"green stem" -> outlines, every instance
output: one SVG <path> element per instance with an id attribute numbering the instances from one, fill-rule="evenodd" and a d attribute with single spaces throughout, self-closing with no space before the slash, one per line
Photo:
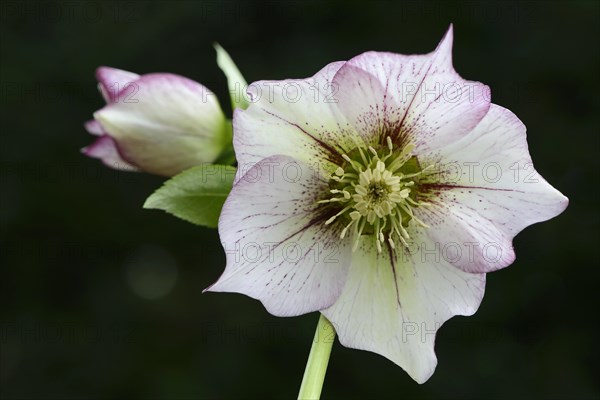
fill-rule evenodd
<path id="1" fill-rule="evenodd" d="M 298 397 L 299 400 L 316 400 L 320 398 L 322 388 L 332 347 L 335 339 L 335 330 L 331 323 L 321 314 L 318 323 L 313 342 L 307 363 Z"/>

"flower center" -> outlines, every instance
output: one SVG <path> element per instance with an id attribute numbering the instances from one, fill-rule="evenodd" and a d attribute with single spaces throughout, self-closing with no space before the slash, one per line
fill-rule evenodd
<path id="1" fill-rule="evenodd" d="M 355 239 L 353 251 L 357 249 L 363 235 L 373 235 L 379 252 L 382 252 L 382 245 L 386 240 L 392 249 L 396 249 L 396 241 L 407 247 L 410 237 L 406 229 L 412 220 L 424 227 L 428 227 L 414 215 L 413 208 L 429 204 L 418 199 L 418 182 L 420 177 L 434 166 L 422 168 L 417 159 L 412 153 L 415 145 L 409 144 L 400 149 L 395 149 L 390 137 L 387 137 L 387 146 L 378 151 L 373 147 L 358 143 L 355 149 L 347 154 L 341 154 L 345 162 L 330 176 L 330 192 L 333 196 L 318 203 L 328 204 L 341 210 L 326 221 L 327 225 L 339 220 L 345 224 L 340 236 L 343 240 L 350 229 L 354 229 Z"/>

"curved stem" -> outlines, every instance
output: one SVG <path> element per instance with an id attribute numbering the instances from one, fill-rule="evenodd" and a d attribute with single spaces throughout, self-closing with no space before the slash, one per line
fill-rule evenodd
<path id="1" fill-rule="evenodd" d="M 332 324 L 321 314 L 317 326 L 313 342 L 305 370 L 298 398 L 300 400 L 315 400 L 320 398 L 322 388 L 332 347 L 335 339 L 335 330 Z"/>

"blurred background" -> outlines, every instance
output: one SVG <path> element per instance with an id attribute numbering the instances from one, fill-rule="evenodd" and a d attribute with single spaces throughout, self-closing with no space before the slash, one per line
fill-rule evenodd
<path id="1" fill-rule="evenodd" d="M 0 216 L 1 230 L 0 399 L 111 399 L 296 398 L 318 314 L 286 319 L 271 317 L 257 301 L 235 294 L 201 294 L 202 289 L 213 283 L 224 269 L 224 256 L 216 231 L 190 225 L 161 212 L 141 209 L 145 198 L 164 181 L 159 177 L 111 170 L 78 152 L 93 140 L 81 125 L 104 103 L 96 89 L 95 67 L 106 65 L 141 73 L 174 72 L 203 83 L 219 96 L 224 110 L 231 116 L 225 78 L 217 67 L 212 43 L 217 41 L 227 49 L 248 81 L 308 77 L 330 61 L 345 60 L 367 50 L 416 53 L 432 51 L 452 21 L 455 27 L 454 65 L 461 76 L 490 85 L 493 102 L 513 110 L 527 125 L 530 149 L 537 170 L 572 201 L 566 212 L 553 221 L 528 228 L 515 239 L 517 260 L 510 268 L 488 275 L 487 293 L 475 317 L 451 319 L 440 331 L 436 343 L 439 364 L 433 378 L 419 386 L 399 368 L 379 355 L 334 346 L 322 398 L 530 398 L 599 398 L 598 378 L 599 206 L 599 2 L 591 1 L 424 2 L 420 1 L 323 2 L 291 1 L 6 1 L 1 3 L 1 76 Z"/>

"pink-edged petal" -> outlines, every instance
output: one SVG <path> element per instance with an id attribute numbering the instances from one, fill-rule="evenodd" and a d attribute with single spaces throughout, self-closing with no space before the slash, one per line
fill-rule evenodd
<path id="1" fill-rule="evenodd" d="M 435 242 L 444 242 L 449 238 L 461 245 L 464 256 L 453 263 L 467 272 L 487 272 L 502 268 L 512 263 L 515 257 L 512 245 L 513 237 L 527 226 L 550 219 L 560 214 L 567 207 L 568 199 L 555 189 L 535 171 L 527 147 L 525 126 L 511 111 L 493 104 L 487 115 L 473 131 L 462 140 L 444 148 L 437 153 L 444 183 L 430 188 L 436 199 L 431 206 L 418 209 L 416 213 L 432 227 L 428 231 Z"/>
<path id="2" fill-rule="evenodd" d="M 335 88 L 332 84 L 333 76 L 344 62 L 335 62 L 326 66 L 311 78 L 301 80 L 263 81 L 254 82 L 247 88 L 252 104 L 245 110 L 236 110 L 234 114 L 234 145 L 238 161 L 241 165 L 255 163 L 264 158 L 276 154 L 290 155 L 310 164 L 322 163 L 325 169 L 341 161 L 340 152 L 348 151 L 354 146 L 353 142 L 354 130 L 348 126 L 343 115 L 338 111 L 335 94 Z"/>
<path id="3" fill-rule="evenodd" d="M 409 252 L 402 250 L 396 253 L 387 248 L 379 254 L 372 240 L 363 240 L 362 246 L 354 253 L 345 287 L 334 305 L 321 311 L 333 324 L 343 345 L 347 347 L 371 351 L 382 355 L 400 366 L 417 382 L 423 383 L 432 375 L 437 363 L 434 346 L 436 332 L 445 321 L 455 315 L 472 315 L 477 309 L 483 297 L 485 285 L 485 274 L 466 273 L 454 267 L 444 259 L 423 258 L 420 251 Z M 418 235 L 414 239 L 424 247 L 433 248 L 427 237 Z"/>
<path id="4" fill-rule="evenodd" d="M 96 70 L 96 77 L 98 81 L 98 87 L 102 95 L 107 103 L 112 103 L 126 100 L 135 90 L 135 82 L 140 76 L 134 73 L 110 67 L 102 66 Z"/>
<path id="5" fill-rule="evenodd" d="M 94 114 L 104 128 L 119 144 L 119 148 L 125 156 L 146 172 L 167 176 L 172 176 L 190 167 L 214 161 L 225 147 L 230 138 L 226 133 L 226 121 L 215 95 L 202 85 L 184 77 L 171 74 L 161 73 L 144 75 L 135 82 L 136 91 L 129 100 L 110 104 Z"/>
<path id="6" fill-rule="evenodd" d="M 120 154 L 115 141 L 108 135 L 102 135 L 92 144 L 82 149 L 81 152 L 87 156 L 99 159 L 103 162 L 103 164 L 113 169 L 129 171 L 139 171 L 139 169 L 129 163 L 122 158 Z"/>
<path id="7" fill-rule="evenodd" d="M 405 144 L 412 141 L 416 146 L 416 153 L 436 149 L 461 138 L 474 128 L 487 112 L 490 103 L 489 88 L 481 83 L 467 81 L 461 78 L 454 70 L 451 58 L 453 34 L 451 27 L 434 52 L 426 55 L 404 55 L 381 52 L 370 52 L 364 53 L 348 61 L 338 72 L 334 78 L 334 86 L 339 89 L 338 104 L 349 121 L 364 135 L 379 135 L 390 136 L 396 142 Z"/>
<path id="8" fill-rule="evenodd" d="M 99 122 L 95 120 L 90 120 L 86 122 L 85 122 L 84 126 L 88 133 L 89 133 L 96 136 L 101 136 L 105 134 L 107 134 L 106 133 Z"/>
<path id="9" fill-rule="evenodd" d="M 351 251 L 348 242 L 339 241 L 341 228 L 324 224 L 331 214 L 324 213 L 324 207 L 317 203 L 320 193 L 328 193 L 328 184 L 314 170 L 304 163 L 288 156 L 273 156 L 257 163 L 235 184 L 224 205 L 219 222 L 219 233 L 227 258 L 227 266 L 220 279 L 206 290 L 216 292 L 235 292 L 244 294 L 261 301 L 270 313 L 279 316 L 294 316 L 326 308 L 336 300 L 343 287 L 350 262 Z"/>

